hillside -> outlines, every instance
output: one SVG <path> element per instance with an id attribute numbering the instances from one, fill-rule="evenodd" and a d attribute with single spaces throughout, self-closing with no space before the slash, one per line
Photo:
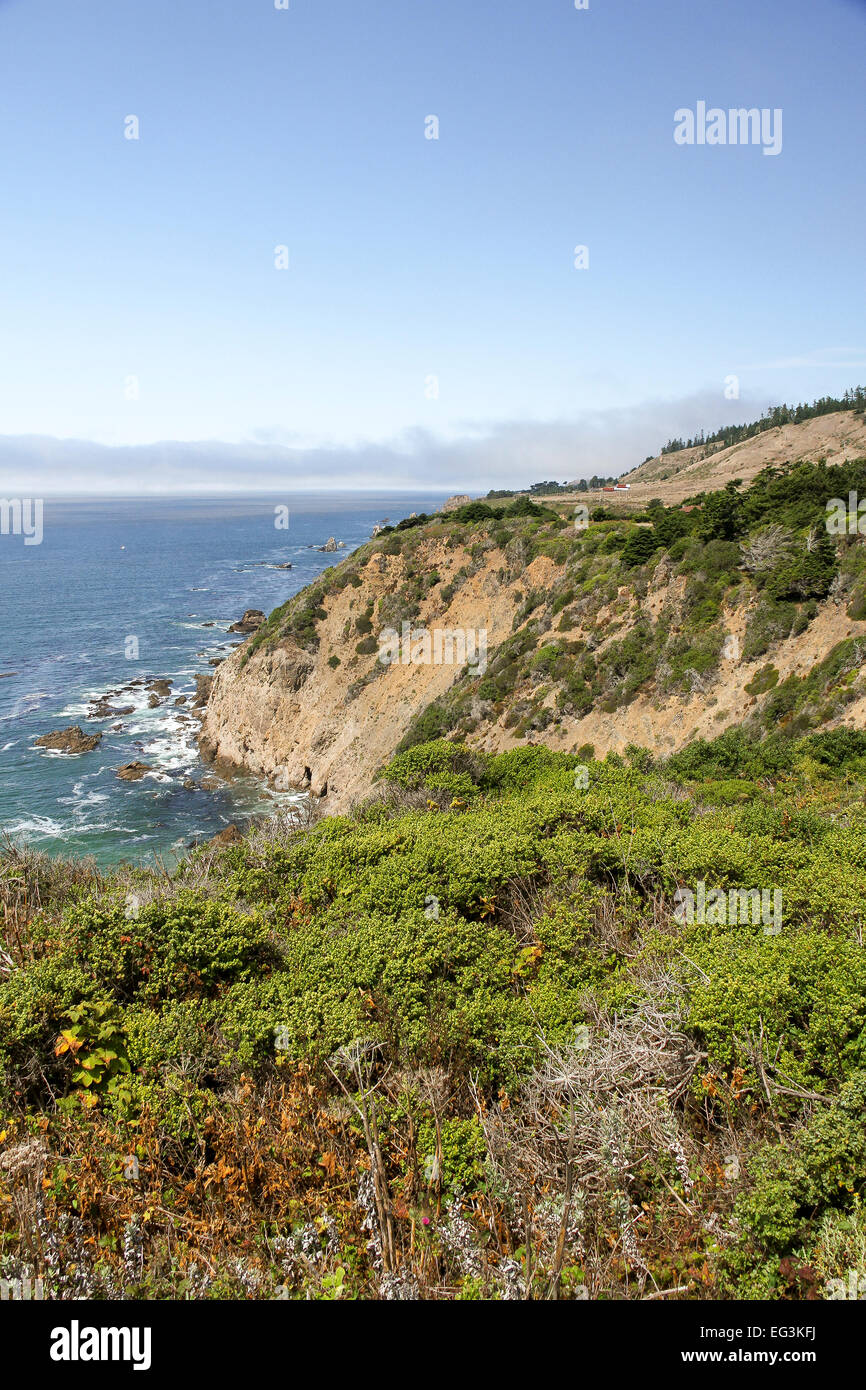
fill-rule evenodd
<path id="1" fill-rule="evenodd" d="M 722 444 L 702 445 L 656 456 L 622 477 L 630 486 L 630 503 L 644 503 L 657 496 L 667 504 L 680 503 L 699 492 L 718 490 L 737 477 L 748 485 L 766 467 L 785 468 L 802 461 L 822 461 L 835 465 L 866 456 L 866 417 L 853 411 L 839 411 L 797 424 L 782 425 L 726 447 Z"/>
<path id="2" fill-rule="evenodd" d="M 672 753 L 696 736 L 712 738 L 742 723 L 756 736 L 776 727 L 797 734 L 818 727 L 862 727 L 866 719 L 866 549 L 862 535 L 829 536 L 825 527 L 827 499 L 866 492 L 866 467 L 862 462 L 830 467 L 804 463 L 784 472 L 766 468 L 747 489 L 732 485 L 690 508 L 660 507 L 623 516 L 597 507 L 585 529 L 575 529 L 573 508 L 559 499 L 541 508 L 524 501 L 494 508 L 476 503 L 378 536 L 276 612 L 217 672 L 203 725 L 202 749 L 223 767 L 242 766 L 289 786 L 308 786 L 327 810 L 342 811 L 369 790 L 377 771 L 401 745 L 447 734 L 490 753 L 540 741 L 563 753 L 589 748 L 597 757 L 638 743 L 656 755 Z M 425 632 L 434 641 L 444 631 L 486 635 L 485 670 L 436 661 L 422 649 Z M 380 643 L 405 623 L 416 636 L 417 656 L 386 665 L 379 659 Z"/>
<path id="3" fill-rule="evenodd" d="M 310 788 L 315 796 L 270 821 L 196 849 L 173 869 L 64 863 L 8 843 L 0 853 L 0 1281 L 59 1300 L 678 1300 L 767 1300 L 789 1302 L 858 1297 L 866 1242 L 866 910 L 866 534 L 827 530 L 827 499 L 866 493 L 866 460 L 832 467 L 808 462 L 703 496 L 699 504 L 612 516 L 602 507 L 577 530 L 570 506 L 466 504 L 443 516 L 411 518 L 377 537 L 272 614 L 216 672 L 203 734 L 213 755 Z M 443 623 L 487 626 L 478 666 L 429 660 Z M 388 629 L 408 622 L 414 634 L 405 663 L 381 663 Z"/>
<path id="4" fill-rule="evenodd" d="M 46 1297 L 65 1299 L 801 1299 L 848 1297 L 849 1271 L 862 1268 L 866 1179 L 866 958 L 863 953 L 866 735 L 846 732 L 755 746 L 734 735 L 656 767 L 645 755 L 589 763 L 534 747 L 488 756 L 442 741 L 413 748 L 391 763 L 374 799 L 350 818 L 328 817 L 313 826 L 277 820 L 228 848 L 201 850 L 172 873 L 125 870 L 106 875 L 23 851 L 0 856 L 4 941 L 0 969 L 0 1279 L 43 1282 Z"/>

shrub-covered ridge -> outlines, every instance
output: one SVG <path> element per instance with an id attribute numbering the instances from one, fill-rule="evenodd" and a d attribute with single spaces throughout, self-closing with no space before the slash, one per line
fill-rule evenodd
<path id="1" fill-rule="evenodd" d="M 10 849 L 0 871 L 6 925 L 0 967 L 0 1277 L 42 1277 L 56 1296 L 401 1298 L 634 1297 L 676 1289 L 675 1297 L 809 1297 L 853 1266 L 866 1236 L 861 1204 L 866 1167 L 862 1109 L 866 1070 L 864 735 L 843 731 L 755 743 L 742 732 L 692 746 L 664 764 L 637 747 L 602 762 L 531 746 L 495 756 L 444 740 L 407 749 L 386 768 L 373 796 L 351 816 L 263 827 L 225 851 L 201 850 L 170 876 L 127 870 L 102 877 Z M 781 918 L 731 909 L 733 891 L 781 894 Z M 715 911 L 684 913 L 686 895 L 715 894 Z"/>

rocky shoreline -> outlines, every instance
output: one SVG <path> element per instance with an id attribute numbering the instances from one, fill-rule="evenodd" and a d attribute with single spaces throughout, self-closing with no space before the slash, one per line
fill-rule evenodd
<path id="1" fill-rule="evenodd" d="M 213 683 L 214 675 L 200 672 L 194 675 L 194 689 L 175 695 L 176 677 L 162 676 L 140 676 L 122 685 L 114 686 L 90 700 L 84 717 L 86 721 L 105 724 L 114 719 L 107 729 L 90 732 L 76 724 L 48 731 L 34 739 L 32 747 L 74 758 L 93 752 L 101 746 L 106 733 L 123 733 L 125 717 L 169 706 L 174 718 L 182 725 L 190 727 L 190 734 L 201 724 Z M 138 757 L 115 768 L 115 776 L 119 781 L 138 782 L 160 769 Z M 259 609 L 247 609 L 239 619 L 227 628 L 228 632 L 242 634 L 244 639 L 253 634 L 265 620 L 265 614 Z M 224 778 L 208 775 L 196 780 L 186 776 L 182 784 L 184 790 L 214 792 L 226 785 Z M 210 664 L 216 666 L 226 658 L 210 658 Z M 131 696 L 136 697 L 138 703 L 119 703 Z M 146 704 L 140 703 L 146 695 Z"/>

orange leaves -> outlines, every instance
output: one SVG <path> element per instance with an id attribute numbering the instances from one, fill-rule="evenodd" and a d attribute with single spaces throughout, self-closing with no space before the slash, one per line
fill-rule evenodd
<path id="1" fill-rule="evenodd" d="M 300 895 L 294 894 L 289 899 L 288 907 L 291 915 L 291 919 L 296 922 L 305 922 L 309 919 L 312 909 L 310 904 L 306 903 Z"/>
<path id="2" fill-rule="evenodd" d="M 228 1190 L 237 1183 L 238 1175 L 238 1169 L 221 1157 L 214 1164 L 210 1164 L 205 1170 L 205 1175 L 203 1185 L 204 1189 L 214 1186 L 225 1186 Z"/>
<path id="3" fill-rule="evenodd" d="M 337 1161 L 336 1154 L 330 1152 L 326 1152 L 321 1155 L 317 1163 L 323 1167 L 329 1178 L 333 1178 L 336 1171 Z"/>
<path id="4" fill-rule="evenodd" d="M 83 1045 L 83 1039 L 78 1037 L 70 1030 L 63 1030 L 57 1040 L 54 1049 L 54 1056 L 60 1056 L 68 1052 L 74 1056 Z"/>
<path id="5" fill-rule="evenodd" d="M 738 1066 L 734 1068 L 729 1083 L 723 1074 L 715 1070 L 711 1070 L 701 1077 L 701 1086 L 708 1096 L 715 1099 L 726 1095 L 734 1102 L 738 1101 L 745 1091 L 743 1084 L 745 1076 L 744 1069 Z"/>

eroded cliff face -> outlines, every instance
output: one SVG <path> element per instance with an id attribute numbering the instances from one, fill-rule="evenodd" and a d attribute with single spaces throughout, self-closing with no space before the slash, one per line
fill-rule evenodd
<path id="1" fill-rule="evenodd" d="M 377 651 L 360 654 L 355 649 L 365 638 L 358 621 L 385 596 L 396 596 L 407 581 L 407 558 L 378 552 L 360 567 L 361 587 L 349 586 L 322 599 L 327 616 L 317 622 L 318 650 L 308 651 L 291 636 L 257 648 L 245 661 L 245 644 L 218 668 L 202 728 L 202 753 L 225 767 L 239 766 L 287 787 L 306 787 L 327 801 L 326 810 L 341 811 L 369 790 L 375 772 L 390 758 L 414 718 L 452 685 L 461 668 L 446 661 L 381 664 Z M 435 541 L 424 546 L 423 567 L 440 575 L 440 582 L 421 603 L 411 621 L 413 630 L 426 627 L 435 640 L 437 631 L 484 632 L 490 650 L 511 634 L 514 616 L 527 585 L 542 586 L 553 579 L 558 568 L 548 557 L 537 557 L 522 574 L 502 581 L 503 554 L 493 551 L 480 566 L 463 547 Z M 444 600 L 441 593 L 461 570 L 466 571 L 451 602 Z M 416 551 L 410 565 L 417 571 L 423 560 Z M 402 631 L 402 617 L 397 607 L 395 632 Z M 383 626 L 376 616 L 374 631 Z"/>
<path id="2" fill-rule="evenodd" d="M 459 721 L 445 726 L 478 747 L 494 752 L 535 741 L 573 753 L 592 744 L 596 758 L 635 743 L 665 756 L 696 737 L 712 738 L 756 715 L 788 677 L 807 678 L 845 639 L 854 639 L 843 701 L 822 715 L 824 727 L 866 725 L 866 622 L 847 617 L 844 596 L 825 599 L 803 632 L 775 642 L 752 661 L 741 657 L 758 600 L 754 594 L 721 613 L 726 645 L 715 668 L 671 692 L 660 659 L 654 673 L 627 699 L 596 698 L 587 712 L 571 707 L 554 681 L 546 685 L 543 665 L 532 660 L 553 642 L 566 650 L 564 661 L 602 663 L 612 644 L 648 629 L 675 637 L 684 630 L 687 580 L 662 559 L 643 586 L 582 583 L 569 607 L 556 598 L 569 582 L 571 537 L 556 556 L 538 555 L 527 563 L 523 540 L 499 544 L 490 536 L 472 545 L 425 533 L 413 537 L 411 552 L 390 555 L 368 545 L 327 574 L 344 578 L 328 592 L 314 595 L 315 617 L 298 638 L 277 611 L 263 632 L 246 643 L 217 669 L 202 728 L 202 753 L 225 768 L 242 767 L 283 787 L 308 788 L 329 812 L 343 812 L 369 792 L 375 776 L 425 710 L 467 686 L 466 667 L 428 659 L 383 665 L 377 657 L 382 628 L 400 627 L 404 614 L 415 632 L 485 632 L 488 662 L 494 662 L 498 647 L 522 634 L 522 666 L 505 696 L 480 678 L 470 682 Z M 566 635 L 561 636 L 562 612 L 569 614 Z"/>

